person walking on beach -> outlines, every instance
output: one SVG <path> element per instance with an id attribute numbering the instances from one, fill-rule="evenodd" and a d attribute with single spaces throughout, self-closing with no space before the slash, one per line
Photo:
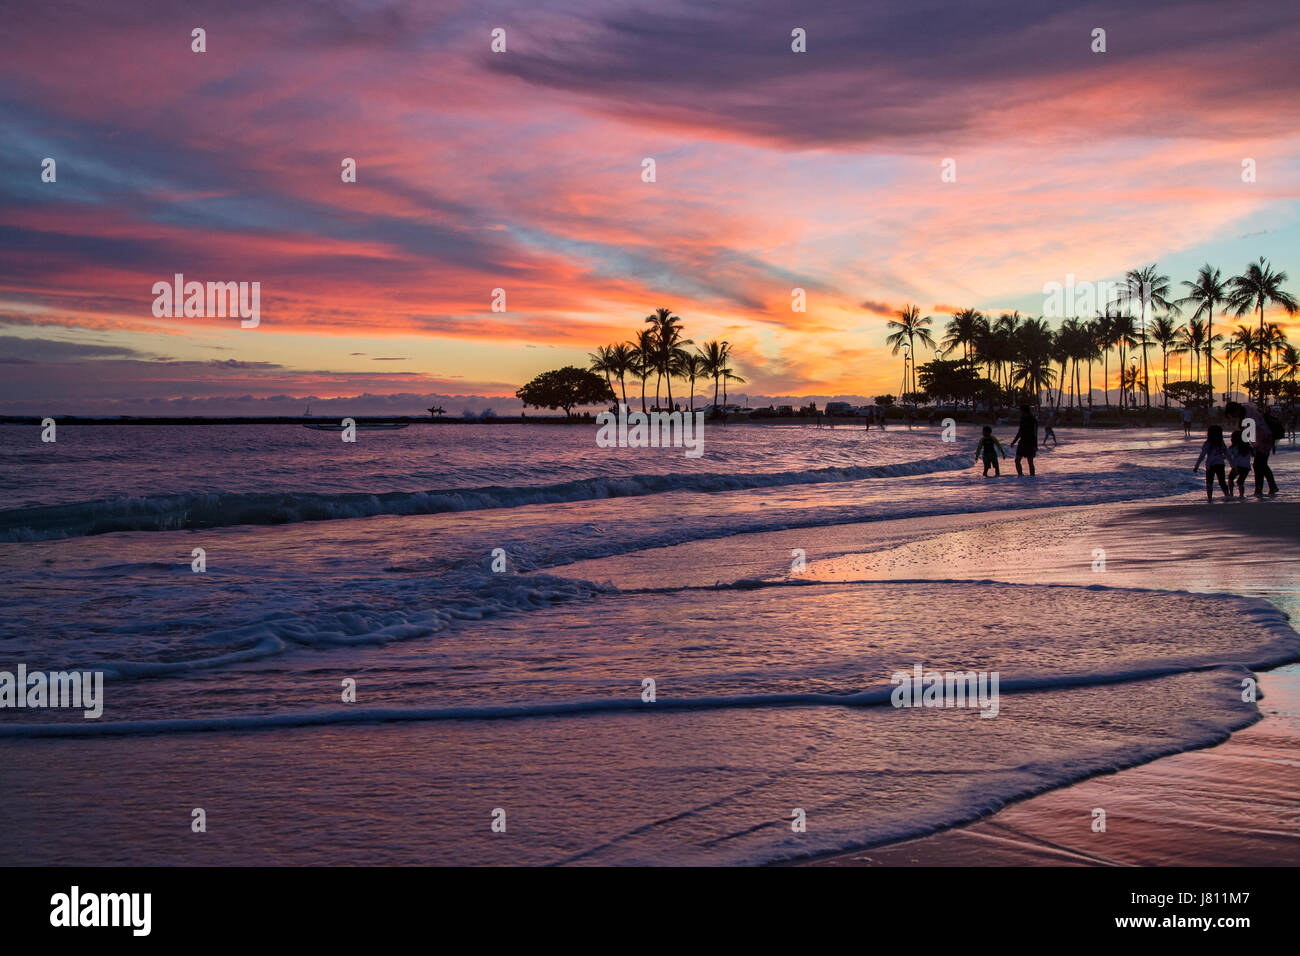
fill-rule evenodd
<path id="1" fill-rule="evenodd" d="M 1017 433 L 1010 443 L 1016 448 L 1015 463 L 1017 474 L 1023 476 L 1022 459 L 1028 459 L 1029 476 L 1035 476 L 1034 459 L 1036 455 L 1038 443 L 1037 438 L 1038 423 L 1036 418 L 1032 415 L 1029 404 L 1020 405 L 1021 417 Z"/>
<path id="2" fill-rule="evenodd" d="M 1055 413 L 1051 413 L 1048 417 L 1045 423 L 1043 441 L 1045 446 L 1049 437 L 1055 445 L 1059 445 L 1059 441 L 1054 430 L 1055 419 L 1056 419 Z"/>
<path id="3" fill-rule="evenodd" d="M 1254 404 L 1249 402 L 1240 403 L 1233 401 L 1225 405 L 1225 414 L 1229 420 L 1237 423 L 1237 428 L 1243 429 L 1248 440 L 1253 438 L 1252 442 L 1254 450 L 1253 469 L 1255 473 L 1254 497 L 1264 497 L 1263 489 L 1266 481 L 1269 488 L 1269 496 L 1276 495 L 1278 490 L 1275 478 L 1268 462 L 1269 455 L 1273 451 L 1276 439 L 1273 428 L 1267 419 L 1272 417 L 1261 414 Z M 1253 430 L 1253 436 L 1248 435 Z"/>
<path id="4" fill-rule="evenodd" d="M 1208 427 L 1207 436 L 1193 470 L 1194 474 L 1198 472 L 1203 460 L 1206 465 L 1206 484 L 1207 502 L 1212 501 L 1213 483 L 1216 477 L 1225 497 L 1232 497 L 1232 491 L 1225 478 L 1225 466 L 1228 456 L 1228 449 L 1224 442 L 1222 427 L 1217 424 Z"/>
<path id="5" fill-rule="evenodd" d="M 1244 440 L 1244 434 L 1241 429 L 1237 429 L 1232 432 L 1230 442 L 1227 449 L 1227 461 L 1231 469 L 1228 475 L 1228 484 L 1230 491 L 1235 488 L 1238 498 L 1245 498 L 1245 481 L 1250 472 L 1254 451 L 1252 446 Z"/>
<path id="6" fill-rule="evenodd" d="M 983 476 L 987 478 L 990 465 L 994 470 L 995 476 L 1000 476 L 1000 470 L 998 460 L 998 452 L 1003 459 L 1007 456 L 1005 450 L 999 441 L 993 436 L 991 426 L 984 426 L 982 436 L 975 451 L 975 456 L 977 461 L 982 458 L 983 464 Z"/>
<path id="7" fill-rule="evenodd" d="M 1182 412 L 1182 420 L 1185 437 L 1189 438 L 1191 437 L 1192 415 L 1190 408 L 1184 408 Z"/>

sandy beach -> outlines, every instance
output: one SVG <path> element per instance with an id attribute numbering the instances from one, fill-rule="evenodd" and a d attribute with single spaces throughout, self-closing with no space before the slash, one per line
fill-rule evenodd
<path id="1" fill-rule="evenodd" d="M 1262 720 L 1217 746 L 1163 758 L 1142 766 L 1099 777 L 1015 803 L 979 822 L 909 841 L 803 861 L 797 865 L 820 866 L 1293 866 L 1300 865 L 1300 820 L 1294 796 L 1300 788 L 1300 665 L 1288 665 L 1260 675 Z M 1092 830 L 1094 809 L 1106 810 L 1106 832 Z"/>

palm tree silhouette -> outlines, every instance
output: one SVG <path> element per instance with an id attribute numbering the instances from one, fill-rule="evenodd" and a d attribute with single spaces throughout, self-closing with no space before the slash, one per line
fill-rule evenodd
<path id="1" fill-rule="evenodd" d="M 718 400 L 722 374 L 727 362 L 730 348 L 729 343 L 714 340 L 705 343 L 701 352 L 704 362 L 704 374 L 714 380 L 715 390 L 713 408 L 716 415 L 719 408 Z"/>
<path id="2" fill-rule="evenodd" d="M 947 324 L 942 345 L 945 351 L 960 346 L 963 351 L 963 358 L 969 362 L 972 351 L 979 339 L 981 331 L 987 328 L 987 321 L 979 310 L 967 308 L 953 313 L 952 318 Z"/>
<path id="3" fill-rule="evenodd" d="M 1207 380 L 1213 397 L 1213 343 L 1217 340 L 1213 332 L 1213 313 L 1216 305 L 1226 304 L 1228 293 L 1228 283 L 1222 279 L 1221 271 L 1206 263 L 1201 267 L 1195 280 L 1191 281 L 1184 280 L 1182 284 L 1189 288 L 1189 294 L 1178 301 L 1180 305 L 1186 303 L 1196 303 L 1196 308 L 1191 316 L 1191 320 L 1205 319 L 1205 346 L 1208 350 L 1207 355 Z"/>
<path id="4" fill-rule="evenodd" d="M 690 389 L 690 400 L 689 409 L 693 414 L 694 410 L 693 402 L 695 391 L 695 384 L 698 378 L 707 377 L 708 359 L 700 352 L 684 354 L 680 366 L 682 376 L 688 381 Z"/>
<path id="5" fill-rule="evenodd" d="M 1126 372 L 1125 359 L 1125 348 L 1131 349 L 1136 347 L 1138 343 L 1136 320 L 1132 314 L 1118 313 L 1113 316 L 1113 333 L 1119 352 L 1119 366 L 1121 371 L 1120 392 L 1120 410 L 1124 408 L 1125 377 Z"/>
<path id="6" fill-rule="evenodd" d="M 1293 410 L 1296 398 L 1296 378 L 1300 370 L 1300 349 L 1288 343 L 1283 346 L 1280 352 L 1278 363 L 1274 367 L 1274 371 L 1283 377 L 1289 379 L 1291 385 L 1290 398 Z"/>
<path id="7" fill-rule="evenodd" d="M 1247 367 L 1246 377 L 1249 381 L 1250 376 L 1249 367 L 1250 357 L 1255 350 L 1256 334 L 1249 326 L 1243 324 L 1237 326 L 1232 335 L 1228 348 L 1232 351 L 1234 359 L 1244 361 Z M 1238 384 L 1240 384 L 1240 376 L 1238 376 Z"/>
<path id="8" fill-rule="evenodd" d="M 655 342 L 652 359 L 654 369 L 658 374 L 656 389 L 656 406 L 659 406 L 659 382 L 667 377 L 668 402 L 670 410 L 672 406 L 671 383 L 675 368 L 680 365 L 681 358 L 686 354 L 682 346 L 692 344 L 691 340 L 682 338 L 682 320 L 667 308 L 660 308 L 645 318 L 645 322 L 653 327 Z"/>
<path id="9" fill-rule="evenodd" d="M 1007 373 L 1004 380 L 1008 389 L 1011 385 L 1015 370 L 1017 354 L 1017 342 L 1024 320 L 1016 310 L 1009 314 L 1003 313 L 993 325 L 993 348 L 998 361 L 998 374 L 1002 377 L 1002 363 L 1008 364 Z"/>
<path id="10" fill-rule="evenodd" d="M 641 401 L 643 414 L 647 411 L 645 397 L 646 382 L 650 374 L 655 371 L 655 358 L 658 346 L 654 329 L 641 329 L 636 332 L 636 340 L 631 347 L 633 355 L 632 371 L 641 380 Z"/>
<path id="11" fill-rule="evenodd" d="M 1200 382 L 1200 370 L 1201 354 L 1205 347 L 1205 322 L 1193 316 L 1180 331 L 1179 344 L 1175 354 L 1185 354 L 1190 353 L 1193 359 L 1192 366 L 1192 381 Z"/>
<path id="12" fill-rule="evenodd" d="M 1150 406 L 1149 379 L 1147 369 L 1147 332 L 1146 313 L 1149 305 L 1153 316 L 1156 307 L 1162 308 L 1172 315 L 1178 315 L 1180 310 L 1176 302 L 1168 297 L 1171 293 L 1169 276 L 1159 274 L 1156 264 L 1126 272 L 1127 288 L 1126 293 L 1130 300 L 1135 297 L 1140 305 L 1139 327 L 1142 353 L 1142 379 L 1145 407 L 1149 412 Z"/>
<path id="13" fill-rule="evenodd" d="M 1119 340 L 1116 328 L 1116 317 L 1111 313 L 1109 303 L 1103 312 L 1097 313 L 1097 317 L 1093 324 L 1095 346 L 1103 361 L 1104 398 L 1106 406 L 1110 407 L 1109 394 L 1109 378 L 1108 363 L 1110 350 L 1118 344 Z"/>
<path id="14" fill-rule="evenodd" d="M 1153 317 L 1152 326 L 1152 338 L 1162 350 L 1162 391 L 1164 408 L 1168 409 L 1168 360 L 1171 348 L 1175 347 L 1180 338 L 1182 327 L 1176 323 L 1172 317 L 1168 315 Z"/>
<path id="15" fill-rule="evenodd" d="M 886 337 L 886 344 L 892 346 L 891 354 L 897 355 L 903 344 L 907 344 L 913 358 L 911 373 L 911 392 L 916 393 L 916 361 L 915 340 L 919 339 L 925 345 L 931 347 L 935 344 L 930 332 L 926 327 L 932 324 L 932 318 L 928 316 L 921 317 L 917 305 L 907 305 L 894 313 L 897 318 L 888 320 L 887 328 L 896 330 Z"/>
<path id="16" fill-rule="evenodd" d="M 1261 256 L 1257 263 L 1251 263 L 1243 274 L 1230 279 L 1227 304 L 1239 318 L 1251 310 L 1258 309 L 1260 322 L 1257 345 L 1259 354 L 1258 371 L 1258 398 L 1261 405 L 1266 404 L 1265 348 L 1268 337 L 1265 329 L 1264 314 L 1264 305 L 1271 303 L 1281 306 L 1289 316 L 1294 316 L 1300 307 L 1296 297 L 1282 289 L 1282 284 L 1287 281 L 1287 273 L 1283 271 L 1274 272 L 1266 260 Z"/>
<path id="17" fill-rule="evenodd" d="M 589 354 L 590 363 L 589 367 L 591 371 L 604 375 L 612 393 L 612 381 L 611 376 L 614 372 L 615 366 L 613 355 L 614 346 L 598 346 L 595 352 Z"/>
<path id="18" fill-rule="evenodd" d="M 627 406 L 625 377 L 630 372 L 634 372 L 636 364 L 635 348 L 628 343 L 620 343 L 610 347 L 609 359 L 612 374 L 618 376 L 622 398 L 622 405 Z"/>
<path id="19" fill-rule="evenodd" d="M 1082 324 L 1080 346 L 1087 364 L 1088 391 L 1087 396 L 1087 402 L 1090 410 L 1093 405 L 1093 366 L 1095 361 L 1100 356 L 1099 333 L 1096 321 L 1087 321 Z"/>

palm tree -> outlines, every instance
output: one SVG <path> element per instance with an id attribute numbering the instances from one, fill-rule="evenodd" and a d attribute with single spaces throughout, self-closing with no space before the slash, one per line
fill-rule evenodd
<path id="1" fill-rule="evenodd" d="M 1132 405 L 1136 409 L 1136 390 L 1139 374 L 1135 364 L 1127 369 L 1121 367 L 1121 406 L 1126 388 L 1132 397 Z"/>
<path id="2" fill-rule="evenodd" d="M 1274 272 L 1266 260 L 1262 256 L 1258 262 L 1250 264 L 1242 275 L 1230 279 L 1227 305 L 1234 310 L 1237 317 L 1243 316 L 1246 312 L 1258 309 L 1260 322 L 1258 346 L 1259 352 L 1258 372 L 1259 386 L 1258 398 L 1261 405 L 1266 405 L 1266 381 L 1264 364 L 1266 335 L 1264 317 L 1265 304 L 1272 303 L 1283 308 L 1289 316 L 1294 316 L 1300 307 L 1296 297 L 1282 288 L 1288 277 L 1285 271 Z"/>
<path id="3" fill-rule="evenodd" d="M 1020 386 L 1035 405 L 1041 403 L 1041 392 L 1052 387 L 1055 377 L 1051 367 L 1053 356 L 1053 335 L 1047 322 L 1042 318 L 1026 318 L 1021 323 L 1018 314 L 1014 317 L 1017 323 L 1012 352 L 1016 360 L 1012 363 L 1011 386 Z"/>
<path id="4" fill-rule="evenodd" d="M 1168 409 L 1168 397 L 1167 393 L 1168 379 L 1168 358 L 1171 350 L 1179 340 L 1182 327 L 1177 324 L 1170 315 L 1154 317 L 1152 324 L 1152 338 L 1162 350 L 1162 384 L 1163 406 Z"/>
<path id="5" fill-rule="evenodd" d="M 1243 323 L 1235 329 L 1227 347 L 1227 351 L 1231 352 L 1233 359 L 1243 360 L 1247 366 L 1247 379 L 1249 379 L 1249 367 L 1250 357 L 1255 349 L 1256 333 Z"/>
<path id="6" fill-rule="evenodd" d="M 684 354 L 680 364 L 681 376 L 688 381 L 690 389 L 690 403 L 689 408 L 690 412 L 694 412 L 693 403 L 696 379 L 707 377 L 707 358 L 702 354 L 697 352 Z"/>
<path id="7" fill-rule="evenodd" d="M 1290 397 L 1293 410 L 1296 396 L 1296 378 L 1300 370 L 1300 350 L 1293 345 L 1287 343 L 1281 350 L 1278 363 L 1274 366 L 1274 371 L 1278 373 L 1281 377 L 1289 379 L 1291 384 Z"/>
<path id="8" fill-rule="evenodd" d="M 1270 363 L 1274 360 L 1275 355 L 1283 349 L 1289 343 L 1282 327 L 1276 323 L 1268 323 L 1265 332 L 1265 345 L 1267 349 Z"/>
<path id="9" fill-rule="evenodd" d="M 625 376 L 630 372 L 634 372 L 636 364 L 634 347 L 627 343 L 620 343 L 611 347 L 608 358 L 610 366 L 610 372 L 619 378 L 623 406 L 627 405 Z"/>
<path id="10" fill-rule="evenodd" d="M 1125 377 L 1126 372 L 1125 359 L 1125 348 L 1131 349 L 1136 347 L 1138 343 L 1136 320 L 1132 314 L 1117 313 L 1112 317 L 1113 321 L 1112 334 L 1118 347 L 1119 355 L 1119 367 L 1121 371 L 1119 406 L 1122 411 L 1124 407 Z"/>
<path id="11" fill-rule="evenodd" d="M 658 347 L 655 329 L 639 329 L 635 335 L 636 341 L 632 346 L 633 358 L 632 371 L 641 379 L 641 401 L 643 414 L 647 411 L 645 398 L 646 382 L 650 374 L 655 371 L 656 364 L 655 359 Z"/>
<path id="12" fill-rule="evenodd" d="M 933 323 L 930 316 L 921 317 L 917 305 L 908 305 L 894 313 L 896 318 L 888 321 L 887 328 L 896 330 L 886 337 L 886 344 L 892 346 L 891 354 L 897 355 L 903 344 L 907 344 L 912 358 L 911 391 L 916 392 L 916 380 L 915 376 L 916 362 L 915 340 L 919 339 L 926 346 L 933 347 L 934 341 L 927 327 Z"/>
<path id="13" fill-rule="evenodd" d="M 1100 354 L 1098 323 L 1094 321 L 1089 321 L 1082 324 L 1080 347 L 1087 362 L 1088 374 L 1088 406 L 1090 410 L 1093 405 L 1093 364 Z"/>
<path id="14" fill-rule="evenodd" d="M 1228 293 L 1228 283 L 1222 280 L 1220 270 L 1207 264 L 1203 265 L 1194 281 L 1184 280 L 1182 284 L 1190 290 L 1188 295 L 1178 301 L 1180 305 L 1186 303 L 1196 303 L 1196 308 L 1191 317 L 1193 320 L 1205 319 L 1205 340 L 1207 351 L 1207 380 L 1213 397 L 1213 344 L 1216 340 L 1213 330 L 1213 312 L 1216 305 L 1226 304 Z"/>
<path id="15" fill-rule="evenodd" d="M 612 375 L 614 371 L 614 361 L 613 354 L 614 346 L 598 346 L 595 352 L 589 354 L 590 362 L 590 370 L 599 374 L 604 374 L 612 393 Z"/>
<path id="16" fill-rule="evenodd" d="M 1158 273 L 1156 264 L 1129 271 L 1125 276 L 1128 286 L 1127 292 L 1130 297 L 1136 296 L 1140 306 L 1140 320 L 1139 324 L 1142 353 L 1142 381 L 1145 399 L 1145 406 L 1149 412 L 1150 406 L 1149 381 L 1147 369 L 1147 330 L 1146 315 L 1147 307 L 1151 306 L 1153 317 L 1156 306 L 1162 308 L 1172 315 L 1178 315 L 1180 311 L 1176 302 L 1168 297 L 1172 291 L 1170 286 L 1169 277 Z"/>
<path id="17" fill-rule="evenodd" d="M 963 358 L 969 362 L 971 353 L 979 339 L 982 330 L 987 328 L 987 320 L 978 310 L 967 308 L 953 313 L 953 317 L 947 324 L 942 345 L 945 351 L 960 346 L 963 350 Z"/>
<path id="18" fill-rule="evenodd" d="M 1107 304 L 1104 311 L 1097 314 L 1097 318 L 1093 324 L 1095 337 L 1095 345 L 1102 358 L 1103 362 L 1104 397 L 1106 406 L 1110 407 L 1109 394 L 1109 380 L 1108 363 L 1110 350 L 1118 344 L 1115 316 L 1111 313 L 1109 304 Z"/>
<path id="19" fill-rule="evenodd" d="M 947 324 L 944 338 L 941 343 L 945 352 L 959 346 L 963 349 L 963 361 L 973 366 L 973 358 L 988 332 L 988 322 L 980 311 L 968 308 L 953 313 L 953 317 Z M 974 396 L 971 400 L 973 408 Z"/>
<path id="20" fill-rule="evenodd" d="M 1011 380 L 1011 385 L 1021 387 L 1029 398 L 1031 397 L 1035 405 L 1039 404 L 1039 398 L 1043 390 L 1052 388 L 1056 380 L 1055 373 L 1051 367 L 1051 356 L 1049 351 L 1043 349 L 1021 354 L 1020 361 Z"/>
<path id="21" fill-rule="evenodd" d="M 1240 352 L 1240 347 L 1235 338 L 1229 338 L 1224 348 L 1224 354 L 1227 361 L 1227 369 L 1228 381 L 1226 391 L 1229 395 L 1233 390 L 1233 371 L 1234 365 Z"/>
<path id="22" fill-rule="evenodd" d="M 1015 369 L 1016 343 L 1023 321 L 1017 310 L 1009 314 L 1003 313 L 992 326 L 994 352 L 998 365 L 999 378 L 1001 375 L 1001 366 L 1004 361 L 1010 365 L 1006 379 L 1009 386 Z"/>
<path id="23" fill-rule="evenodd" d="M 723 373 L 728 361 L 730 348 L 729 343 L 714 341 L 705 342 L 701 352 L 704 363 L 704 375 L 713 379 L 715 387 L 714 401 L 713 406 L 716 414 L 719 407 L 718 402 L 718 394 Z"/>
<path id="24" fill-rule="evenodd" d="M 655 338 L 655 347 L 653 351 L 653 367 L 657 374 L 656 393 L 656 407 L 659 403 L 659 384 L 662 379 L 667 378 L 668 403 L 670 410 L 673 405 L 671 383 L 675 367 L 680 365 L 681 360 L 686 354 L 682 346 L 692 344 L 691 340 L 682 338 L 682 320 L 667 308 L 658 308 L 653 314 L 646 317 L 644 321 L 652 326 Z"/>
<path id="25" fill-rule="evenodd" d="M 1071 318 L 1062 323 L 1062 331 L 1065 335 L 1067 352 L 1072 363 L 1073 373 L 1071 381 L 1072 391 L 1072 404 L 1082 408 L 1083 404 L 1080 362 L 1089 362 L 1089 374 L 1093 350 L 1092 335 L 1089 323 L 1077 318 Z"/>
<path id="26" fill-rule="evenodd" d="M 982 318 L 977 331 L 972 356 L 973 362 L 986 366 L 987 376 L 991 381 L 995 379 L 995 364 L 997 360 L 997 343 L 993 328 L 986 318 Z"/>
<path id="27" fill-rule="evenodd" d="M 1058 380 L 1061 387 L 1057 388 L 1056 408 L 1059 413 L 1064 396 L 1069 364 L 1074 355 L 1073 335 L 1077 333 L 1077 319 L 1066 319 L 1055 335 L 1051 336 L 1050 349 L 1051 358 L 1060 364 L 1061 372 Z"/>
<path id="28" fill-rule="evenodd" d="M 1200 378 L 1200 356 L 1205 344 L 1205 336 L 1206 322 L 1194 317 L 1187 322 L 1182 331 L 1180 339 L 1182 352 L 1191 354 L 1193 358 L 1192 380 L 1198 382 Z"/>

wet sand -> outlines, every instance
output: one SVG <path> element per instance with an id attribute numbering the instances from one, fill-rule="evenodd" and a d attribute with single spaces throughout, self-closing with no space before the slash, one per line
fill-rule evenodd
<path id="1" fill-rule="evenodd" d="M 1019 801 L 975 823 L 909 841 L 802 861 L 801 866 L 1002 866 L 1047 865 L 1090 866 L 1300 865 L 1300 682 L 1300 663 L 1260 674 L 1262 720 L 1215 747 L 1186 752 Z M 1124 585 L 1224 591 L 1267 597 L 1295 618 L 1300 607 L 1300 505 L 1283 500 L 1247 501 L 1073 509 L 1009 521 L 994 541 L 1038 540 L 1030 560 L 1016 560 L 1007 550 L 943 536 L 918 541 L 900 565 L 909 577 L 940 568 L 953 577 L 975 560 L 988 578 L 1083 583 L 1122 576 Z M 864 558 L 846 556 L 823 570 L 832 576 L 852 577 L 891 563 L 885 554 Z M 1106 550 L 1107 570 L 1098 573 L 1085 559 L 1098 547 Z M 1094 810 L 1105 810 L 1105 832 L 1094 831 Z"/>

